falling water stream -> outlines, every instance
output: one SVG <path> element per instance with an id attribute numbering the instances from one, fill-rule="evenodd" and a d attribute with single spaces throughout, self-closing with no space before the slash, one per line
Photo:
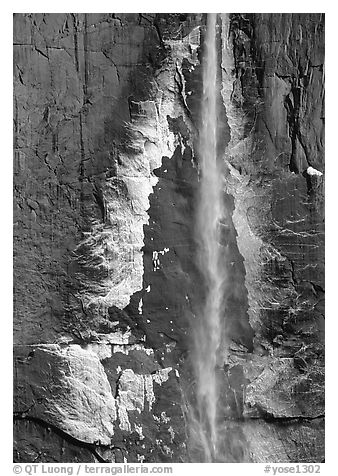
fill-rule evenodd
<path id="1" fill-rule="evenodd" d="M 201 119 L 199 135 L 200 177 L 196 234 L 198 243 L 198 259 L 206 290 L 201 311 L 194 324 L 193 335 L 193 365 L 195 376 L 195 405 L 194 416 L 190 424 L 193 429 L 190 436 L 199 444 L 203 461 L 216 461 L 218 457 L 220 442 L 219 427 L 219 401 L 220 392 L 218 370 L 223 338 L 224 292 L 226 277 L 226 268 L 224 264 L 224 251 L 220 243 L 220 234 L 222 219 L 224 215 L 223 194 L 223 177 L 217 157 L 217 67 L 216 30 L 217 14 L 208 14 L 203 60 L 203 94 L 201 108 Z"/>

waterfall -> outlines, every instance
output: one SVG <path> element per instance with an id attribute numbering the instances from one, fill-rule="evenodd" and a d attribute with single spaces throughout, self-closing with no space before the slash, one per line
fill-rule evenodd
<path id="1" fill-rule="evenodd" d="M 190 414 L 190 438 L 194 440 L 195 447 L 199 445 L 203 461 L 215 461 L 219 450 L 219 402 L 220 390 L 219 373 L 218 369 L 223 362 L 220 355 L 223 343 L 224 297 L 226 277 L 226 268 L 224 264 L 224 250 L 220 243 L 220 232 L 224 215 L 223 194 L 223 180 L 222 173 L 217 156 L 217 99 L 219 95 L 217 88 L 217 71 L 218 67 L 216 43 L 216 26 L 217 14 L 208 14 L 207 27 L 202 65 L 203 69 L 203 94 L 201 106 L 201 117 L 199 135 L 199 151 L 200 175 L 198 209 L 196 221 L 196 231 L 198 246 L 198 262 L 203 278 L 205 289 L 204 300 L 201 311 L 194 323 L 193 332 L 193 342 L 192 363 L 194 371 L 195 385 L 195 405 L 193 418 Z"/>

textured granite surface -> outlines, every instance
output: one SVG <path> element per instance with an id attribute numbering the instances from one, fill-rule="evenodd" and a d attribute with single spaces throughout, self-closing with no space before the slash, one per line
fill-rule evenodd
<path id="1" fill-rule="evenodd" d="M 186 444 L 182 391 L 189 381 L 189 330 L 203 294 L 195 257 L 194 222 L 198 176 L 196 144 L 201 87 L 201 56 L 205 17 L 199 14 L 76 14 L 18 14 L 14 15 L 14 304 L 15 367 L 14 372 L 14 460 L 20 462 L 166 462 L 186 462 L 191 460 Z M 324 206 L 324 115 L 323 108 L 324 16 L 320 14 L 232 14 L 219 16 L 220 153 L 224 159 L 225 197 L 230 225 L 223 235 L 231 251 L 225 321 L 231 351 L 222 371 L 226 413 L 224 451 L 227 462 L 321 462 L 324 457 Z"/>

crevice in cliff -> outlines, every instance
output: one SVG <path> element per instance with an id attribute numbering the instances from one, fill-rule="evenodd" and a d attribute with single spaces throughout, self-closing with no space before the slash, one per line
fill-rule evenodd
<path id="1" fill-rule="evenodd" d="M 77 25 L 76 15 L 73 12 L 71 15 L 73 19 L 74 38 L 74 53 L 75 65 L 77 73 L 79 73 L 79 59 L 78 44 Z"/>
<path id="2" fill-rule="evenodd" d="M 296 289 L 297 284 L 298 286 L 298 281 L 296 277 L 295 269 L 295 265 L 293 261 L 291 260 L 289 260 L 291 268 L 291 278 L 294 288 Z"/>
<path id="3" fill-rule="evenodd" d="M 35 50 L 41 55 L 49 61 L 49 57 L 48 54 L 45 53 L 35 45 L 34 46 Z"/>
<path id="4" fill-rule="evenodd" d="M 311 289 L 315 297 L 319 299 L 318 300 L 314 305 L 315 306 L 324 298 L 325 290 L 324 288 L 317 283 L 315 283 L 312 281 L 303 281 L 304 283 L 308 282 L 311 286 Z"/>
<path id="5" fill-rule="evenodd" d="M 84 51 L 83 50 L 84 58 L 84 82 L 83 86 L 84 94 L 84 103 L 86 103 L 88 98 L 88 81 L 89 77 L 88 68 L 88 15 L 86 12 L 84 15 L 84 31 L 83 35 Z"/>
<path id="6" fill-rule="evenodd" d="M 297 159 L 297 142 L 299 130 L 299 110 L 300 106 L 299 99 L 300 99 L 299 92 L 299 88 L 291 87 L 290 93 L 285 97 L 284 104 L 287 114 L 287 120 L 289 128 L 289 133 L 291 144 L 291 151 L 289 167 L 290 171 L 296 173 L 300 173 L 300 168 Z"/>
<path id="7" fill-rule="evenodd" d="M 93 185 L 93 195 L 101 214 L 102 222 L 105 223 L 107 219 L 107 210 L 105 202 L 104 195 L 101 188 L 95 183 Z"/>
<path id="8" fill-rule="evenodd" d="M 186 99 L 185 84 L 185 80 L 181 70 L 178 64 L 176 64 L 176 68 L 174 78 L 175 83 L 177 86 L 179 94 L 180 99 L 184 109 L 190 122 L 193 123 L 192 113 L 191 112 L 188 106 Z"/>
<path id="9" fill-rule="evenodd" d="M 252 420 L 260 420 L 271 423 L 287 423 L 308 422 L 316 420 L 323 420 L 325 417 L 325 413 L 312 416 L 301 415 L 293 416 L 277 416 L 270 413 L 260 408 L 259 411 L 260 415 L 256 417 L 254 416 L 246 417 L 247 419 Z"/>
<path id="10" fill-rule="evenodd" d="M 123 372 L 121 371 L 120 371 L 115 382 L 115 389 L 114 398 L 117 400 L 119 396 L 120 384 L 121 377 L 123 376 Z"/>
<path id="11" fill-rule="evenodd" d="M 266 130 L 267 130 L 272 144 L 274 144 L 274 139 L 271 132 L 269 127 L 268 126 L 266 121 L 264 117 L 263 116 L 262 120 L 266 128 Z"/>
<path id="12" fill-rule="evenodd" d="M 119 84 L 121 81 L 120 74 L 118 68 L 116 64 L 112 59 L 103 48 L 101 51 L 104 56 L 112 63 L 116 70 L 116 73 Z"/>
<path id="13" fill-rule="evenodd" d="M 83 127 L 83 117 L 82 112 L 80 112 L 79 117 L 80 142 L 80 146 L 81 160 L 79 166 L 80 178 L 79 176 L 80 186 L 80 205 L 81 215 L 82 219 L 85 219 L 85 204 L 84 206 L 85 200 L 84 191 L 85 169 L 84 163 L 85 161 L 85 150 L 84 146 Z"/>

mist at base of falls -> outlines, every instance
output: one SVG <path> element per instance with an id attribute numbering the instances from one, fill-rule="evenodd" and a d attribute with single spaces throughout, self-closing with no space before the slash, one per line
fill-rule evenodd
<path id="1" fill-rule="evenodd" d="M 225 439 L 224 431 L 225 429 L 220 402 L 221 388 L 221 370 L 227 350 L 227 344 L 224 329 L 224 304 L 227 279 L 227 270 L 224 264 L 226 257 L 226 247 L 221 245 L 221 230 L 225 215 L 224 204 L 224 177 L 217 156 L 218 129 L 217 118 L 217 101 L 218 97 L 217 70 L 219 66 L 217 58 L 216 37 L 217 14 L 208 14 L 202 66 L 203 70 L 203 88 L 198 149 L 200 160 L 200 176 L 198 206 L 196 221 L 196 240 L 198 244 L 198 264 L 205 287 L 204 302 L 192 328 L 192 343 L 191 356 L 194 378 L 193 402 L 187 404 L 188 443 L 193 452 L 198 452 L 202 461 L 221 461 L 224 453 L 222 443 Z"/>

